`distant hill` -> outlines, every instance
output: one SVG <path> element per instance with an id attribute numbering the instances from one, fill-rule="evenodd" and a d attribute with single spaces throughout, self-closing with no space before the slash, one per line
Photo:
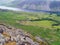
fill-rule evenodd
<path id="1" fill-rule="evenodd" d="M 52 1 L 49 6 L 52 12 L 53 11 L 59 11 L 60 13 L 60 1 Z"/>
<path id="2" fill-rule="evenodd" d="M 19 1 L 21 0 L 17 0 L 12 2 L 14 5 L 15 6 L 19 8 L 26 9 L 39 10 L 49 10 L 49 2 L 40 0 L 27 0 Z M 47 7 L 47 8 L 46 9 L 46 7 Z"/>
<path id="3" fill-rule="evenodd" d="M 55 11 L 53 12 L 59 11 L 60 13 L 60 1 L 56 1 L 48 0 L 50 1 L 46 0 L 14 0 L 8 3 L 9 4 L 5 3 L 7 4 L 4 3 L 0 3 L 0 5 L 4 4 L 6 6 L 19 8 L 21 9 L 32 10 L 42 10 L 51 11 Z"/>
<path id="4" fill-rule="evenodd" d="M 60 7 L 59 4 L 60 6 L 60 1 L 53 1 L 49 0 L 51 1 L 43 0 L 20 0 L 22 1 L 18 0 L 16 0 L 12 2 L 14 8 L 15 7 L 24 9 L 31 10 L 41 10 L 54 11 L 60 11 Z"/>

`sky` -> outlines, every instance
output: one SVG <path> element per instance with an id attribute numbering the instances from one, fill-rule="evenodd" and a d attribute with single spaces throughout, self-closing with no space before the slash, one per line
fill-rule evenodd
<path id="1" fill-rule="evenodd" d="M 13 1 L 18 1 L 16 0 L 0 0 L 0 4 L 5 4 L 9 3 Z M 60 1 L 60 0 L 42 0 L 45 1 Z M 25 0 L 21 0 L 19 1 L 23 1 Z"/>
<path id="2" fill-rule="evenodd" d="M 0 0 L 0 2 L 4 2 L 5 3 L 10 2 L 15 0 Z"/>
<path id="3" fill-rule="evenodd" d="M 7 4 L 15 0 L 0 0 L 0 5 L 5 4 Z"/>

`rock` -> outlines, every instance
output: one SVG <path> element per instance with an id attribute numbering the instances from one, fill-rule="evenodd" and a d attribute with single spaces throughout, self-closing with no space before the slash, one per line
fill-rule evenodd
<path id="1" fill-rule="evenodd" d="M 39 42 L 44 45 L 49 45 L 47 41 L 48 40 L 45 40 L 42 38 L 36 36 L 35 39 Z"/>
<path id="2" fill-rule="evenodd" d="M 5 39 L 0 39 L 0 43 L 2 44 L 5 44 Z"/>
<path id="3" fill-rule="evenodd" d="M 15 41 L 15 37 L 11 37 L 11 40 L 12 42 Z"/>
<path id="4" fill-rule="evenodd" d="M 21 41 L 26 42 L 26 40 L 24 36 L 20 36 Z"/>
<path id="5" fill-rule="evenodd" d="M 4 37 L 0 32 L 0 39 L 4 39 Z"/>
<path id="6" fill-rule="evenodd" d="M 16 33 L 16 34 L 21 35 L 25 35 L 23 31 L 19 29 L 15 29 L 17 30 Z"/>
<path id="7" fill-rule="evenodd" d="M 25 33 L 25 36 L 30 38 L 31 35 L 29 33 Z"/>
<path id="8" fill-rule="evenodd" d="M 7 42 L 5 41 L 10 42 L 8 41 L 15 42 L 16 42 L 16 45 L 39 45 L 39 43 L 34 41 L 33 40 L 31 37 L 32 36 L 28 33 L 26 33 L 20 29 L 15 28 L 10 26 L 11 27 L 7 27 L 6 25 L 0 25 L 1 28 L 5 30 L 3 31 L 8 34 L 9 34 L 10 37 L 5 37 L 1 34 L 3 33 L 0 33 L 0 38 L 1 42 L 0 40 L 1 44 L 2 45 L 5 43 Z M 36 36 L 35 38 L 38 42 L 39 41 L 45 42 L 44 39 L 41 38 Z M 1 31 L 2 31 L 2 30 L 1 29 Z"/>
<path id="9" fill-rule="evenodd" d="M 34 45 L 39 45 L 39 43 L 35 42 L 34 41 Z"/>
<path id="10" fill-rule="evenodd" d="M 34 44 L 33 40 L 27 37 L 26 36 L 26 41 L 32 45 Z"/>
<path id="11" fill-rule="evenodd" d="M 40 42 L 40 41 L 45 42 L 45 40 L 41 38 L 36 36 L 35 39 Z"/>
<path id="12" fill-rule="evenodd" d="M 6 42 L 9 42 L 10 40 L 9 36 L 8 38 L 7 36 L 5 39 Z"/>
<path id="13" fill-rule="evenodd" d="M 3 29 L 0 28 L 0 33 L 3 33 Z"/>
<path id="14" fill-rule="evenodd" d="M 0 33 L 0 45 L 3 45 L 5 42 L 4 36 Z"/>
<path id="15" fill-rule="evenodd" d="M 7 26 L 8 29 L 12 29 L 12 27 L 11 26 Z"/>

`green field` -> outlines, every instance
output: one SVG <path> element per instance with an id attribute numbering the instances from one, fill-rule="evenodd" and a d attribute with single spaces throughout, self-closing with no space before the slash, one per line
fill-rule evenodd
<path id="1" fill-rule="evenodd" d="M 43 12 L 39 13 L 31 13 L 27 12 L 29 13 L 25 12 L 19 12 L 5 11 L 0 11 L 0 23 L 6 23 L 4 24 L 9 25 L 14 26 L 14 27 L 23 29 L 23 30 L 28 32 L 32 34 L 34 36 L 39 36 L 45 39 L 52 45 L 60 45 L 60 16 L 59 16 L 55 14 L 50 15 L 49 13 L 41 13 Z"/>

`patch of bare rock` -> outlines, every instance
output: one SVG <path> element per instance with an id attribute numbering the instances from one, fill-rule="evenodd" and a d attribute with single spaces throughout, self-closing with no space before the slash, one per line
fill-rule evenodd
<path id="1" fill-rule="evenodd" d="M 21 29 L 13 28 L 15 27 L 8 26 L 4 24 L 0 24 L 0 45 L 4 45 L 5 43 L 9 43 L 11 41 L 12 42 L 16 42 L 16 45 L 49 45 L 43 42 L 45 42 L 45 41 L 38 37 L 37 36 L 35 37 L 36 41 L 35 41 L 31 38 L 30 34 L 26 33 Z M 3 34 L 6 33 L 8 35 Z M 41 42 L 41 43 L 40 44 L 40 42 Z"/>

